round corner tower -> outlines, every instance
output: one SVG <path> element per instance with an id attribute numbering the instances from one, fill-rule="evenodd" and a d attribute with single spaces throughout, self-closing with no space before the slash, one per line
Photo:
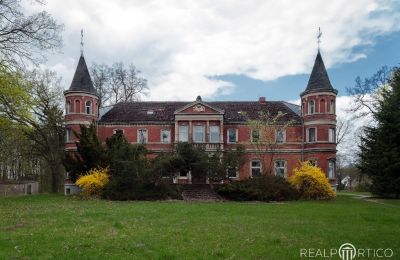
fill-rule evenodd
<path id="1" fill-rule="evenodd" d="M 304 143 L 304 160 L 308 160 L 322 169 L 326 174 L 332 184 L 335 185 L 336 137 L 336 98 L 338 91 L 332 87 L 320 52 L 318 51 L 309 81 L 305 91 L 300 94 L 301 100 L 301 112 L 303 120 L 303 125 L 304 133 L 303 137 Z"/>
<path id="2" fill-rule="evenodd" d="M 64 92 L 65 100 L 65 108 L 66 106 L 65 114 L 66 144 L 66 151 L 75 151 L 76 147 L 75 143 L 76 139 L 72 131 L 80 132 L 80 125 L 90 125 L 93 121 L 96 122 L 99 112 L 99 99 L 96 91 L 94 88 L 86 63 L 83 54 L 80 57 L 72 82 L 69 89 Z"/>

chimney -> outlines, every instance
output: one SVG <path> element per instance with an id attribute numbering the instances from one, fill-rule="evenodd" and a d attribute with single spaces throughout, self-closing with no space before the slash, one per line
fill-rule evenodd
<path id="1" fill-rule="evenodd" d="M 264 97 L 259 97 L 259 104 L 266 104 L 266 98 Z"/>

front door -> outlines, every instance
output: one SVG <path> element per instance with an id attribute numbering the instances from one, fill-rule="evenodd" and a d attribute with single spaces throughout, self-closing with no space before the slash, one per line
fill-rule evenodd
<path id="1" fill-rule="evenodd" d="M 198 174 L 192 173 L 192 184 L 206 184 L 206 180 L 207 178 L 205 174 Z"/>

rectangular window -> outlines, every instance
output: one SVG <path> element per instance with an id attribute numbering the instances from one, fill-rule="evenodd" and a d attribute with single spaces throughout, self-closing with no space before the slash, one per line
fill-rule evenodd
<path id="1" fill-rule="evenodd" d="M 73 133 L 71 128 L 66 128 L 66 142 L 72 142 L 73 134 Z"/>
<path id="2" fill-rule="evenodd" d="M 179 137 L 178 135 L 179 142 L 188 142 L 189 138 L 188 137 L 189 133 L 188 132 L 188 126 L 186 125 L 180 125 L 179 128 Z"/>
<path id="3" fill-rule="evenodd" d="M 251 177 L 256 177 L 261 176 L 262 170 L 261 161 L 259 160 L 252 160 L 251 163 Z"/>
<path id="4" fill-rule="evenodd" d="M 235 129 L 228 129 L 228 141 L 226 142 L 231 143 L 236 143 L 237 141 L 237 130 Z"/>
<path id="5" fill-rule="evenodd" d="M 236 167 L 228 167 L 227 172 L 228 178 L 238 178 L 239 176 L 239 175 L 238 171 Z"/>
<path id="6" fill-rule="evenodd" d="M 181 171 L 180 169 L 179 176 L 179 177 L 183 178 L 187 178 L 188 176 L 188 172 L 186 170 L 182 169 Z"/>
<path id="7" fill-rule="evenodd" d="M 314 128 L 308 128 L 308 142 L 315 142 L 316 140 L 316 129 Z"/>
<path id="8" fill-rule="evenodd" d="M 315 159 L 309 159 L 308 162 L 313 166 L 318 166 L 317 160 Z"/>
<path id="9" fill-rule="evenodd" d="M 251 141 L 254 142 L 258 142 L 260 139 L 260 133 L 259 129 L 252 129 L 251 136 Z"/>
<path id="10" fill-rule="evenodd" d="M 148 141 L 148 136 L 147 129 L 139 129 L 138 132 L 138 143 L 142 144 L 146 144 Z"/>
<path id="11" fill-rule="evenodd" d="M 205 138 L 204 126 L 202 125 L 198 125 L 193 127 L 194 134 L 193 137 L 193 141 L 197 143 L 203 143 Z"/>
<path id="12" fill-rule="evenodd" d="M 283 129 L 277 129 L 276 134 L 276 143 L 284 143 L 285 139 L 285 130 Z"/>
<path id="13" fill-rule="evenodd" d="M 171 141 L 171 137 L 170 139 L 171 134 L 170 130 L 162 130 L 161 133 L 161 142 L 164 143 L 170 143 Z"/>
<path id="14" fill-rule="evenodd" d="M 335 177 L 335 162 L 331 160 L 328 163 L 328 178 L 330 179 L 334 179 Z"/>
<path id="15" fill-rule="evenodd" d="M 286 161 L 282 160 L 276 160 L 275 163 L 274 168 L 275 176 L 284 177 L 286 176 Z"/>
<path id="16" fill-rule="evenodd" d="M 334 128 L 330 128 L 329 131 L 329 142 L 334 143 L 335 141 L 335 130 Z"/>
<path id="17" fill-rule="evenodd" d="M 112 132 L 115 132 L 112 134 L 119 134 L 123 135 L 123 133 L 124 133 L 122 129 L 116 129 Z"/>
<path id="18" fill-rule="evenodd" d="M 210 142 L 213 143 L 219 143 L 220 141 L 220 130 L 219 126 L 210 126 Z"/>

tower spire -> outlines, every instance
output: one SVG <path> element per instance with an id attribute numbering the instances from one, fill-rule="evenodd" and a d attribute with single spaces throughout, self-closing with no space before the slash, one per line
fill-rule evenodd
<path id="1" fill-rule="evenodd" d="M 83 57 L 83 49 L 84 45 L 83 36 L 83 29 L 81 29 L 81 43 L 80 41 L 81 49 L 81 54 Z"/>
<path id="2" fill-rule="evenodd" d="M 320 50 L 320 46 L 322 34 L 320 27 L 318 29 L 317 39 L 318 49 L 318 53 Z"/>

